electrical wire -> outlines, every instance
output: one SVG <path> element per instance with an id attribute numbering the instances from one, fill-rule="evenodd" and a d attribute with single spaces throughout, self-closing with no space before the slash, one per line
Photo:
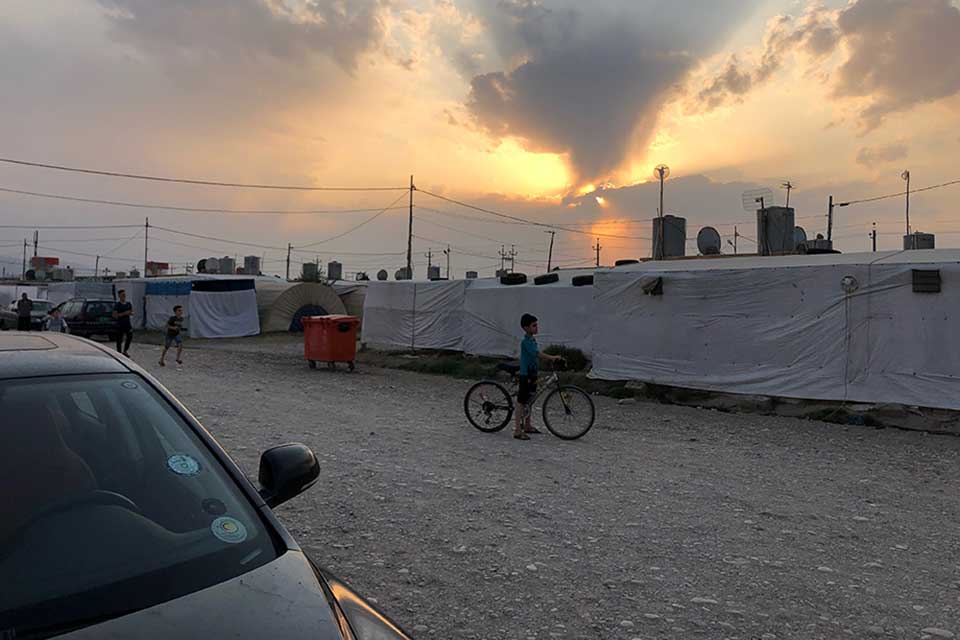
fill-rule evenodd
<path id="1" fill-rule="evenodd" d="M 23 166 L 86 174 L 159 182 L 212 186 L 241 188 L 304 191 L 407 191 L 410 187 L 324 187 L 246 183 L 239 183 L 194 179 L 175 178 L 81 168 L 0 157 L 0 162 Z"/>
<path id="2" fill-rule="evenodd" d="M 74 202 L 143 209 L 168 211 L 180 213 L 232 214 L 253 215 L 307 215 L 364 213 L 379 210 L 375 208 L 345 209 L 290 210 L 276 209 L 240 209 L 197 207 L 188 207 L 147 203 L 95 199 L 64 195 L 29 191 L 0 187 L 0 192 Z"/>
<path id="3" fill-rule="evenodd" d="M 865 203 L 873 202 L 892 198 L 903 197 L 909 193 L 912 194 L 924 192 L 955 185 L 960 184 L 960 180 L 954 180 L 917 189 L 890 194 L 868 198 L 853 200 L 841 203 L 835 206 L 844 207 Z"/>
<path id="4" fill-rule="evenodd" d="M 145 225 L 126 224 L 128 225 L 0 225 L 0 228 L 19 229 L 63 229 L 67 230 L 86 229 L 112 229 L 135 228 L 141 228 Z"/>
<path id="5" fill-rule="evenodd" d="M 357 230 L 378 218 L 393 207 L 393 206 L 407 195 L 402 193 L 398 198 L 369 218 L 344 232 L 319 241 L 304 245 L 299 245 L 296 249 L 305 249 L 329 242 L 343 237 Z"/>

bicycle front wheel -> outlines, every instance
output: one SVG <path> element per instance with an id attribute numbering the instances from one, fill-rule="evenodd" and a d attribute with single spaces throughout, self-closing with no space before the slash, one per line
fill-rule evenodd
<path id="1" fill-rule="evenodd" d="M 575 386 L 565 385 L 552 390 L 544 400 L 542 414 L 544 423 L 548 430 L 557 437 L 566 440 L 573 440 L 581 437 L 588 432 L 595 422 L 595 406 L 589 395 L 583 390 Z"/>
<path id="2" fill-rule="evenodd" d="M 506 389 L 498 383 L 491 381 L 483 381 L 475 384 L 468 391 L 464 399 L 464 410 L 469 421 L 475 428 L 485 432 L 495 432 L 503 429 L 509 422 L 513 414 L 514 408 L 512 398 Z"/>

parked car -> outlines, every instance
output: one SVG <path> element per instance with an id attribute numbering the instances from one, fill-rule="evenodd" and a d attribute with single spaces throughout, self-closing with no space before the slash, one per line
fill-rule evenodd
<path id="1" fill-rule="evenodd" d="M 410 639 L 399 627 L 343 583 L 311 561 L 271 510 L 312 486 L 321 475 L 316 455 L 304 444 L 284 444 L 262 452 L 257 489 L 207 431 L 156 379 L 103 345 L 65 334 L 0 333 L 0 486 L 4 486 L 0 514 L 0 638 L 174 638 L 178 637 L 389 640 Z"/>
<path id="2" fill-rule="evenodd" d="M 30 300 L 33 304 L 33 309 L 31 313 L 31 330 L 37 331 L 42 330 L 44 322 L 46 318 L 53 306 L 48 300 Z M 18 326 L 18 317 L 17 306 L 19 298 L 11 302 L 8 307 L 4 309 L 0 309 L 0 330 L 16 330 Z"/>
<path id="3" fill-rule="evenodd" d="M 73 299 L 62 303 L 58 306 L 70 329 L 71 334 L 83 337 L 91 337 L 97 335 L 107 336 L 111 341 L 115 341 L 118 332 L 117 321 L 113 316 L 115 301 L 108 299 Z"/>

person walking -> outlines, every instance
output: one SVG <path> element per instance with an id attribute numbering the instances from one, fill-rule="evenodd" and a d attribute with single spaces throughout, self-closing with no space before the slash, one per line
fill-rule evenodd
<path id="1" fill-rule="evenodd" d="M 182 365 L 182 351 L 183 349 L 181 333 L 183 320 L 183 306 L 177 305 L 173 308 L 174 314 L 167 321 L 166 328 L 165 345 L 159 361 L 159 366 L 165 366 L 165 358 L 168 351 L 175 343 L 177 347 L 176 360 L 179 369 Z"/>
<path id="2" fill-rule="evenodd" d="M 31 316 L 33 309 L 33 303 L 29 298 L 27 293 L 23 293 L 21 298 L 17 303 L 17 316 L 18 320 L 17 327 L 18 331 L 30 331 L 31 325 Z"/>
<path id="3" fill-rule="evenodd" d="M 69 327 L 66 321 L 62 316 L 59 308 L 55 308 L 50 311 L 49 315 L 44 324 L 44 329 L 47 331 L 65 333 L 69 333 Z"/>
<path id="4" fill-rule="evenodd" d="M 124 289 L 118 292 L 118 300 L 115 304 L 113 316 L 117 321 L 116 342 L 116 350 L 129 358 L 129 350 L 132 340 L 133 335 L 131 319 L 133 312 L 133 308 L 132 304 L 126 301 L 126 293 Z"/>

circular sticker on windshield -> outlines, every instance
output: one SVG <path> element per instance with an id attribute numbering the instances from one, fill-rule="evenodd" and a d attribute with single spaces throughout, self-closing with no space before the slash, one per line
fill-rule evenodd
<path id="1" fill-rule="evenodd" d="M 200 465 L 196 460 L 187 454 L 178 453 L 169 457 L 167 463 L 170 470 L 179 475 L 186 476 L 193 476 L 200 472 Z"/>
<path id="2" fill-rule="evenodd" d="M 219 517 L 212 522 L 211 527 L 212 534 L 223 542 L 230 544 L 237 544 L 243 542 L 247 537 L 247 532 L 245 527 L 242 523 L 235 519 L 230 517 Z"/>
<path id="3" fill-rule="evenodd" d="M 133 382 L 129 381 L 124 382 L 120 385 L 127 389 L 135 389 L 139 388 L 137 384 Z"/>

